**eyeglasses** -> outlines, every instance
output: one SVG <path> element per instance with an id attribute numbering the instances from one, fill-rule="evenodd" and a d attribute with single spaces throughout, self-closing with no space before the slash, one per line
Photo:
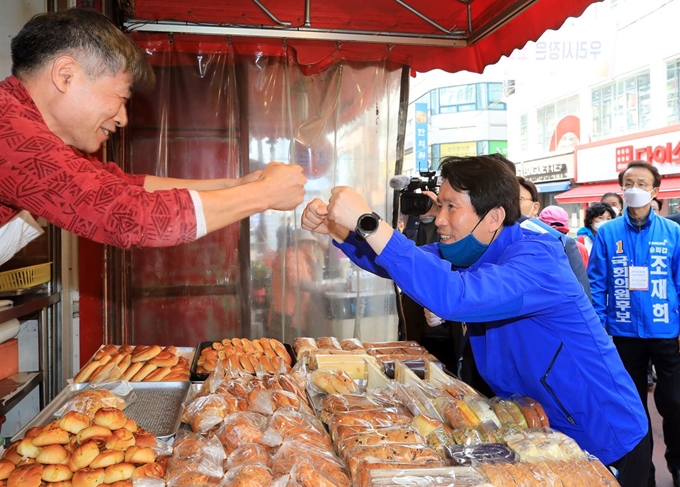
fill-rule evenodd
<path id="1" fill-rule="evenodd" d="M 529 201 L 533 203 L 534 203 L 534 200 L 530 198 L 526 198 L 521 196 L 519 197 L 520 201 Z"/>
<path id="2" fill-rule="evenodd" d="M 622 188 L 625 190 L 631 189 L 634 187 L 636 187 L 642 190 L 647 191 L 653 189 L 653 185 L 651 185 L 645 182 L 640 182 L 636 183 L 629 181 L 623 183 Z"/>

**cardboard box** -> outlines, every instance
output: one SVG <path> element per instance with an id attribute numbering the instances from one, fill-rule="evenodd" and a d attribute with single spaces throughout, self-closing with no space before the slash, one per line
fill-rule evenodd
<path id="1" fill-rule="evenodd" d="M 18 373 L 18 338 L 14 338 L 0 344 L 0 380 L 1 380 Z"/>

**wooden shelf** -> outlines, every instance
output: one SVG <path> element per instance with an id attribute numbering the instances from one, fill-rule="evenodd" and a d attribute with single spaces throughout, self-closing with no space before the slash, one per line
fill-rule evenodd
<path id="1" fill-rule="evenodd" d="M 60 293 L 36 293 L 38 294 L 27 295 L 11 298 L 7 298 L 13 301 L 14 305 L 10 307 L 0 308 L 0 324 L 13 319 L 25 317 L 39 311 L 60 301 Z"/>
<path id="2" fill-rule="evenodd" d="M 38 371 L 36 372 L 21 372 L 0 381 L 0 415 L 4 415 L 15 406 L 34 389 L 42 383 L 42 373 Z"/>

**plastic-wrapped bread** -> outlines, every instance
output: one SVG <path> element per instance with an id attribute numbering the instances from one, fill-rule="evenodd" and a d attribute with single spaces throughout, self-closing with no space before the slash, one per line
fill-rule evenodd
<path id="1" fill-rule="evenodd" d="M 321 392 L 331 394 L 355 394 L 359 392 L 359 387 L 344 370 L 319 369 L 309 374 L 309 383 L 312 387 Z"/>
<path id="2" fill-rule="evenodd" d="M 337 448 L 338 454 L 344 457 L 344 453 L 356 446 L 362 446 L 384 444 L 413 444 L 426 445 L 425 439 L 411 426 L 404 425 L 394 427 L 382 428 L 358 433 L 348 438 L 344 439 L 337 444 Z"/>
<path id="3" fill-rule="evenodd" d="M 342 348 L 337 338 L 333 337 L 321 337 L 316 340 L 316 343 L 319 349 L 334 349 L 341 350 Z"/>
<path id="4" fill-rule="evenodd" d="M 356 478 L 357 468 L 360 462 L 364 460 L 379 462 L 410 463 L 416 465 L 430 465 L 441 464 L 441 459 L 437 453 L 429 447 L 423 445 L 405 444 L 377 444 L 379 445 L 357 446 L 347 451 L 346 454 L 347 464 L 352 478 Z"/>
<path id="5" fill-rule="evenodd" d="M 299 361 L 303 354 L 310 354 L 317 351 L 319 348 L 315 339 L 310 337 L 297 337 L 293 340 L 292 347 Z"/>
<path id="6" fill-rule="evenodd" d="M 340 340 L 340 345 L 343 350 L 350 350 L 348 351 L 357 350 L 365 350 L 364 346 L 360 340 L 356 338 L 352 338 L 348 339 Z"/>
<path id="7" fill-rule="evenodd" d="M 331 431 L 338 426 L 343 425 L 358 426 L 362 426 L 375 429 L 382 427 L 387 427 L 397 425 L 406 425 L 411 423 L 412 415 L 405 410 L 400 408 L 383 408 L 381 409 L 343 412 L 335 413 L 331 418 L 329 425 Z"/>

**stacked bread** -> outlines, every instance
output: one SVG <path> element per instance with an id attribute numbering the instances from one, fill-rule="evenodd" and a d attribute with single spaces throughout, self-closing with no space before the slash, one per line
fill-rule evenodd
<path id="1" fill-rule="evenodd" d="M 118 408 L 101 408 L 95 411 L 92 418 L 78 411 L 71 411 L 49 424 L 28 430 L 24 438 L 14 443 L 6 450 L 0 463 L 0 481 L 7 481 L 7 487 L 21 486 L 28 487 L 44 485 L 82 487 L 92 487 L 104 484 L 120 487 L 131 487 L 133 478 L 150 477 L 163 478 L 164 467 L 156 461 L 155 447 L 156 437 L 140 428 Z"/>
<path id="2" fill-rule="evenodd" d="M 213 371 L 219 361 L 226 368 L 243 371 L 251 374 L 260 373 L 271 374 L 289 371 L 292 365 L 292 359 L 282 343 L 275 339 L 260 338 L 252 341 L 246 338 L 234 338 L 230 339 L 224 339 L 218 342 L 213 342 L 212 346 L 202 349 L 197 360 L 196 374 L 208 374 Z"/>
<path id="3" fill-rule="evenodd" d="M 130 345 L 124 345 L 119 347 L 115 345 L 106 345 L 97 352 L 91 361 L 84 366 L 74 378 L 74 382 L 98 382 L 124 380 L 136 382 L 173 381 L 188 381 L 190 377 L 189 360 L 179 354 L 177 348 L 173 346 L 162 347 L 158 345 L 145 346 L 141 345 L 134 347 Z"/>

